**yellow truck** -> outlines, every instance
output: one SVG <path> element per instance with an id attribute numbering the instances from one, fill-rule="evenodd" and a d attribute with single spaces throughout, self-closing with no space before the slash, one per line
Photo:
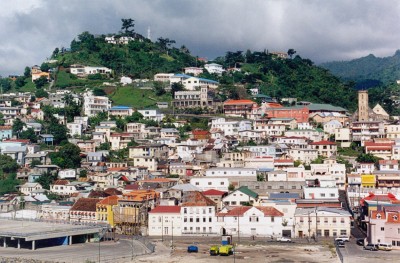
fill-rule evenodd
<path id="1" fill-rule="evenodd" d="M 213 256 L 217 256 L 219 253 L 219 246 L 215 245 L 216 246 L 211 246 L 210 249 L 210 255 Z"/>
<path id="2" fill-rule="evenodd" d="M 221 256 L 225 256 L 232 255 L 233 253 L 233 246 L 231 245 L 224 245 L 219 247 L 219 253 Z"/>

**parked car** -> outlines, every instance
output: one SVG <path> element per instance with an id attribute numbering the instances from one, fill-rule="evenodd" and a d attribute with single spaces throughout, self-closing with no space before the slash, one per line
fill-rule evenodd
<path id="1" fill-rule="evenodd" d="M 349 236 L 338 236 L 340 237 L 336 237 L 335 240 L 335 241 L 342 240 L 346 242 L 349 242 L 350 239 Z"/>
<path id="2" fill-rule="evenodd" d="M 214 256 L 215 254 L 215 256 L 219 254 L 219 246 L 215 245 L 216 246 L 211 246 L 210 249 L 210 255 Z"/>
<path id="3" fill-rule="evenodd" d="M 231 245 L 224 245 L 219 247 L 219 253 L 222 257 L 223 255 L 225 256 L 232 255 L 233 253 L 233 246 Z"/>
<path id="4" fill-rule="evenodd" d="M 376 244 L 368 244 L 364 246 L 364 248 L 365 250 L 376 251 L 378 250 L 378 245 Z"/>
<path id="5" fill-rule="evenodd" d="M 392 249 L 392 245 L 390 244 L 378 244 L 378 249 L 380 250 L 387 251 L 391 251 Z"/>
<path id="6" fill-rule="evenodd" d="M 338 247 L 345 247 L 345 241 L 341 240 L 337 240 L 336 243 Z"/>
<path id="7" fill-rule="evenodd" d="M 197 253 L 198 251 L 198 247 L 193 245 L 189 246 L 188 245 L 187 252 L 190 253 Z"/>
<path id="8" fill-rule="evenodd" d="M 285 242 L 289 243 L 293 241 L 289 238 L 287 237 L 278 237 L 277 240 L 279 242 Z"/>
<path id="9" fill-rule="evenodd" d="M 364 246 L 364 238 L 359 238 L 358 240 L 357 238 L 356 244 L 360 246 Z"/>

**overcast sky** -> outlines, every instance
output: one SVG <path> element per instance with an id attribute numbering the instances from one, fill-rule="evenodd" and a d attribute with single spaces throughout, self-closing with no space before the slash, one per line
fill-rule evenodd
<path id="1" fill-rule="evenodd" d="M 210 59 L 223 55 L 228 51 L 247 50 L 258 51 L 263 50 L 287 52 L 289 48 L 294 48 L 301 57 L 310 59 L 317 63 L 335 60 L 347 60 L 373 54 L 379 57 L 392 56 L 396 50 L 400 48 L 400 1 L 396 0 L 314 0 L 169 0 L 14 0 L 10 1 L 2 0 L 0 4 L 0 75 L 22 74 L 25 66 L 40 65 L 52 52 L 57 47 L 69 47 L 71 40 L 84 31 L 88 31 L 93 34 L 117 33 L 121 27 L 121 18 L 130 18 L 135 19 L 135 31 L 147 36 L 147 29 L 150 28 L 152 41 L 160 37 L 174 39 L 178 47 L 185 45 L 193 54 Z"/>

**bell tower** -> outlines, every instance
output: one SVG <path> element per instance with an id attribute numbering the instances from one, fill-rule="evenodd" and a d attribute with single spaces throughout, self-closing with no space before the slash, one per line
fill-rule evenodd
<path id="1" fill-rule="evenodd" d="M 358 92 L 358 121 L 368 121 L 369 119 L 369 114 L 368 109 L 369 111 L 368 100 L 368 91 L 366 90 L 361 90 L 359 91 Z"/>

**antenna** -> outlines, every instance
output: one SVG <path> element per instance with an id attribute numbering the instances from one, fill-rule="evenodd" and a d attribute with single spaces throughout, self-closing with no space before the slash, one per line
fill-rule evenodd
<path id="1" fill-rule="evenodd" d="M 150 41 L 151 39 L 151 32 L 150 25 L 147 30 L 147 37 Z"/>

